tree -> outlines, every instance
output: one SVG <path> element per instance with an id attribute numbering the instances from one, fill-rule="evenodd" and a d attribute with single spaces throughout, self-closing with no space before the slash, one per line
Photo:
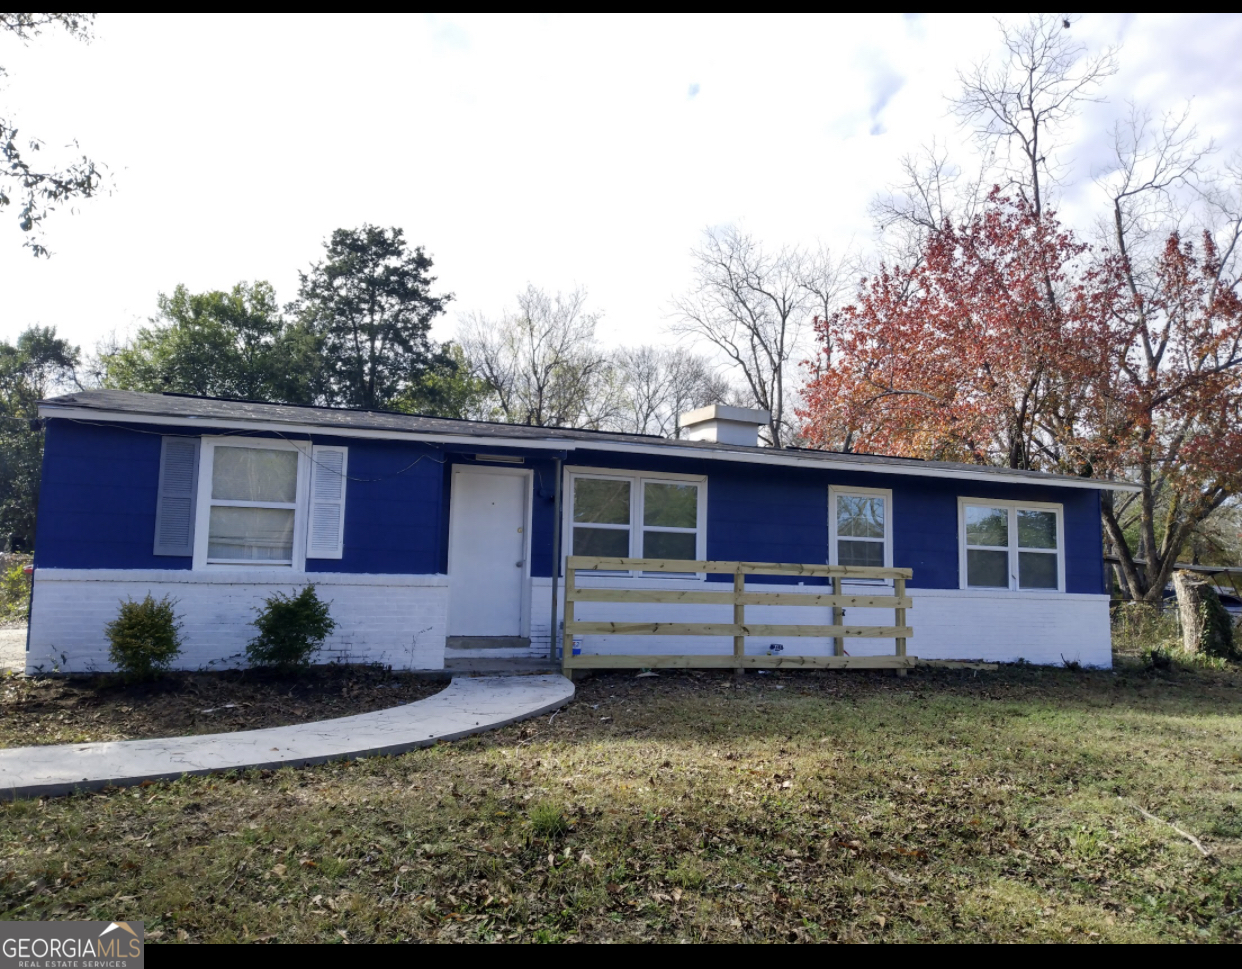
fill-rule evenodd
<path id="1" fill-rule="evenodd" d="M 985 152 L 994 160 L 1002 187 L 1025 201 L 1038 219 L 1048 205 L 1048 183 L 1058 181 L 1064 170 L 1056 158 L 1058 136 L 1076 116 L 1083 103 L 1100 100 L 1097 89 L 1118 70 L 1113 49 L 1094 54 L 1071 39 L 1072 21 L 1060 15 L 1034 14 L 1021 26 L 1000 29 L 1006 54 L 999 63 L 984 62 L 959 74 L 960 92 L 952 101 L 955 112 L 974 132 Z"/>
<path id="2" fill-rule="evenodd" d="M 1036 14 L 1020 27 L 1001 30 L 1005 53 L 1000 61 L 964 72 L 952 107 L 977 138 L 981 176 L 970 180 L 936 147 L 906 165 L 906 183 L 873 204 L 878 224 L 896 238 L 888 250 L 897 257 L 868 280 L 851 317 L 835 320 L 840 328 L 860 327 L 868 314 L 888 321 L 869 343 L 856 333 L 862 356 L 854 363 L 820 352 L 805 402 L 818 440 L 826 446 L 871 446 L 987 462 L 1124 478 L 1141 486 L 1138 495 L 1107 494 L 1103 503 L 1106 548 L 1122 560 L 1117 573 L 1125 595 L 1159 605 L 1175 562 L 1208 533 L 1238 491 L 1236 312 L 1242 185 L 1236 166 L 1221 174 L 1206 169 L 1212 145 L 1200 142 L 1184 110 L 1159 119 L 1136 107 L 1114 128 L 1114 163 L 1095 175 L 1110 204 L 1099 220 L 1094 250 L 1030 247 L 1037 224 L 1056 224 L 1053 196 L 1070 169 L 1056 160 L 1070 124 L 1085 102 L 1101 100 L 1102 85 L 1117 68 L 1112 50 L 1092 54 L 1071 40 L 1071 21 Z M 999 277 L 1016 280 L 1017 290 L 991 286 L 997 310 L 1014 311 L 1012 292 L 1023 292 L 1029 325 L 1009 328 L 1007 339 L 987 327 L 962 326 L 955 341 L 942 340 L 948 321 L 919 317 L 913 310 L 925 297 L 922 259 L 936 256 L 939 235 L 941 269 L 950 266 L 942 247 L 979 239 L 980 214 L 996 209 L 998 194 L 1026 207 L 1027 229 L 999 242 L 1013 259 L 997 261 Z M 945 384 L 957 366 L 972 387 L 998 386 L 990 409 L 957 410 L 968 395 Z M 841 331 L 826 321 L 819 336 L 840 341 Z M 1005 190 L 982 196 L 979 187 L 996 182 Z M 1047 225 L 1039 230 L 1046 239 L 1061 231 Z M 968 361 L 983 361 L 981 373 L 970 372 Z M 981 311 L 976 292 L 961 293 Z M 927 355 L 928 340 L 943 356 Z M 1051 324 L 1065 328 L 1053 341 Z"/>
<path id="3" fill-rule="evenodd" d="M 695 282 L 692 292 L 675 302 L 675 332 L 695 340 L 704 340 L 721 352 L 746 383 L 750 403 L 771 413 L 766 432 L 770 444 L 780 447 L 797 433 L 787 409 L 794 368 L 802 356 L 814 315 L 824 315 L 835 306 L 842 277 L 839 266 L 824 249 L 814 253 L 786 246 L 771 253 L 752 237 L 731 226 L 707 230 L 699 247 L 693 251 Z"/>
<path id="4" fill-rule="evenodd" d="M 913 268 L 884 267 L 866 283 L 853 304 L 815 325 L 821 348 L 818 372 L 804 390 L 805 436 L 818 446 L 1076 473 L 1077 418 L 1092 390 L 1089 367 L 1112 341 L 1108 323 L 1120 287 L 1111 263 L 1089 264 L 1088 250 L 1048 214 L 1038 217 L 1029 201 L 1004 197 L 996 190 L 983 210 L 961 225 L 946 224 L 927 238 Z M 1049 286 L 1059 294 L 1054 302 L 1045 298 Z"/>
<path id="5" fill-rule="evenodd" d="M 397 397 L 388 403 L 393 410 L 406 413 L 460 419 L 486 419 L 489 388 L 485 382 L 473 374 L 465 353 L 460 345 L 450 342 L 442 344 L 435 361 Z"/>
<path id="6" fill-rule="evenodd" d="M 734 398 L 733 390 L 727 382 L 716 374 L 713 367 L 702 357 L 674 349 L 650 346 L 618 349 L 613 358 L 614 383 L 619 401 L 610 429 L 628 433 L 656 435 L 673 438 L 680 437 L 680 415 L 690 410 L 715 403 L 726 403 Z"/>
<path id="7" fill-rule="evenodd" d="M 552 295 L 530 284 L 518 297 L 518 311 L 493 319 L 474 312 L 462 321 L 459 340 L 470 363 L 471 373 L 487 387 L 491 416 L 508 423 L 600 429 L 609 425 L 617 408 L 608 356 L 595 340 L 595 328 L 600 315 L 586 310 L 587 293 L 582 289 Z"/>
<path id="8" fill-rule="evenodd" d="M 300 275 L 300 290 L 294 308 L 303 324 L 320 338 L 326 374 L 325 401 L 332 405 L 366 409 L 383 409 L 406 394 L 432 368 L 445 365 L 442 350 L 432 344 L 429 337 L 432 321 L 444 312 L 452 294 L 433 295 L 432 260 L 421 246 L 409 250 L 401 228 L 382 229 L 368 224 L 353 230 L 337 229 L 325 245 L 326 259 Z"/>
<path id="9" fill-rule="evenodd" d="M 1118 70 L 1114 49 L 1093 53 L 1072 39 L 1072 19 L 1045 14 L 1033 14 L 1022 25 L 1000 27 L 1003 52 L 998 60 L 987 59 L 958 74 L 959 90 L 950 100 L 951 110 L 974 137 L 979 153 L 973 166 L 964 167 L 952 160 L 944 144 L 935 139 L 920 151 L 902 159 L 902 181 L 871 201 L 871 212 L 881 233 L 881 247 L 891 263 L 914 266 L 928 236 L 936 234 L 944 224 L 958 225 L 969 221 L 986 201 L 991 187 L 999 184 L 1004 194 L 1024 200 L 1038 217 L 1055 202 L 1056 189 L 1070 170 L 1058 157 L 1064 139 L 1082 105 L 1102 100 L 1100 88 Z M 1045 297 L 1053 301 L 1056 295 L 1045 287 Z"/>
<path id="10" fill-rule="evenodd" d="M 1120 578 L 1128 596 L 1157 604 L 1193 534 L 1242 490 L 1242 300 L 1238 267 L 1229 268 L 1229 254 L 1242 236 L 1241 220 L 1230 227 L 1225 251 L 1210 233 L 1204 232 L 1198 244 L 1170 233 L 1149 287 L 1130 289 L 1129 263 L 1124 263 L 1128 297 L 1116 315 L 1111 365 L 1100 381 L 1089 423 L 1096 434 L 1085 451 L 1094 463 L 1140 484 L 1138 496 L 1107 496 L 1103 508 L 1106 533 L 1120 562 Z M 1130 539 L 1131 524 L 1137 527 L 1137 544 Z"/>
<path id="11" fill-rule="evenodd" d="M 71 381 L 79 359 L 79 349 L 56 337 L 54 328 L 32 327 L 23 332 L 14 344 L 0 342 L 0 539 L 6 550 L 28 550 L 33 548 L 43 452 L 43 431 L 37 419 L 38 402 L 56 388 Z"/>
<path id="12" fill-rule="evenodd" d="M 19 226 L 27 235 L 24 245 L 38 257 L 50 254 L 41 241 L 40 229 L 44 219 L 63 203 L 94 196 L 102 186 L 102 175 L 95 163 L 85 156 L 63 167 L 41 164 L 31 158 L 43 150 L 43 143 L 34 137 L 19 141 L 19 131 L 11 117 L 0 116 L 0 209 L 17 202 Z M 26 43 L 46 27 L 60 26 L 78 40 L 89 41 L 94 13 L 0 13 L 0 37 L 6 32 Z M 0 66 L 0 79 L 6 72 Z"/>
<path id="13" fill-rule="evenodd" d="M 1114 253 L 1091 252 L 1058 224 L 1052 211 L 1036 216 L 1031 203 L 994 194 L 984 211 L 962 226 L 946 225 L 930 239 L 916 269 L 886 269 L 867 282 L 854 304 L 819 325 L 822 342 L 834 349 L 804 393 L 807 438 L 822 446 L 1122 478 L 1141 485 L 1137 497 L 1106 496 L 1103 510 L 1106 532 L 1119 558 L 1125 590 L 1132 597 L 1156 604 L 1193 532 L 1242 489 L 1242 302 L 1238 272 L 1226 270 L 1223 250 L 1208 232 L 1197 245 L 1171 233 L 1146 287 L 1130 289 L 1127 263 Z M 1226 234 L 1231 252 L 1242 232 L 1235 224 Z M 1053 302 L 1043 295 L 1049 286 L 1058 296 Z"/>
<path id="14" fill-rule="evenodd" d="M 184 285 L 178 285 L 171 295 L 158 295 L 159 314 L 127 343 L 102 349 L 99 356 L 100 382 L 108 387 L 158 393 L 169 392 L 285 403 L 312 403 L 322 395 L 324 380 L 319 352 L 321 338 L 302 323 L 285 319 L 269 282 L 239 283 L 230 290 L 192 294 Z"/>
<path id="15" fill-rule="evenodd" d="M 1224 504 L 1198 526 L 1190 537 L 1186 554 L 1190 564 L 1229 566 L 1242 564 L 1242 503 L 1235 497 Z M 1131 544 L 1127 534 L 1127 545 Z M 1162 520 L 1162 514 L 1157 517 Z M 1133 547 L 1137 547 L 1136 540 Z"/>

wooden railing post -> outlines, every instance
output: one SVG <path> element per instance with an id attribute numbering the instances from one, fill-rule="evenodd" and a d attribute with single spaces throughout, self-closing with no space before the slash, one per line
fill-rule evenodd
<path id="1" fill-rule="evenodd" d="M 576 572 L 575 568 L 567 564 L 565 575 L 565 595 L 563 624 L 562 653 L 562 669 L 572 657 L 572 650 L 573 634 L 571 628 L 574 621 L 575 607 L 573 592 L 576 588 Z"/>
<path id="2" fill-rule="evenodd" d="M 833 606 L 833 626 L 839 626 L 843 625 L 844 609 L 839 606 Z M 845 654 L 845 644 L 843 636 L 836 636 L 834 639 L 834 655 L 841 656 Z M 838 597 L 842 595 L 842 578 L 836 575 L 832 580 L 833 595 Z"/>
<path id="3" fill-rule="evenodd" d="M 737 629 L 733 641 L 733 653 L 738 662 L 735 670 L 736 676 L 742 676 L 744 672 L 741 660 L 744 655 L 745 639 L 741 628 L 745 623 L 745 606 L 741 598 L 745 591 L 745 578 L 743 573 L 739 570 L 734 573 L 733 589 L 734 593 L 733 621 Z"/>
<path id="4" fill-rule="evenodd" d="M 899 600 L 904 598 L 906 593 L 904 577 L 894 578 L 894 594 Z M 897 606 L 895 610 L 895 626 L 902 628 L 906 626 L 906 610 L 904 606 Z M 895 638 L 896 655 L 900 657 L 906 656 L 906 638 L 902 635 Z M 903 668 L 899 668 L 897 672 L 899 676 L 905 676 L 907 671 Z"/>

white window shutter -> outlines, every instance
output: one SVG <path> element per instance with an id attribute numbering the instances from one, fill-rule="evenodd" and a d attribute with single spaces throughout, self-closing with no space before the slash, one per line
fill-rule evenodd
<path id="1" fill-rule="evenodd" d="M 164 436 L 162 440 L 158 485 L 154 545 L 153 554 L 157 556 L 192 556 L 199 459 L 200 441 L 197 437 Z"/>
<path id="2" fill-rule="evenodd" d="M 344 522 L 347 476 L 347 447 L 312 446 L 311 488 L 306 557 L 316 559 L 341 559 L 343 555 Z"/>

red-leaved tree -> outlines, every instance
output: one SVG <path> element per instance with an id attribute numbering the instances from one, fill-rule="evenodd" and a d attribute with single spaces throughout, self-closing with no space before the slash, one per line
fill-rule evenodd
<path id="1" fill-rule="evenodd" d="M 863 282 L 854 303 L 816 325 L 821 350 L 803 392 L 803 435 L 816 446 L 1132 480 L 1143 488 L 1136 497 L 1105 507 L 1105 527 L 1122 561 L 1123 582 L 1133 598 L 1159 601 L 1180 549 L 1193 528 L 1242 487 L 1242 325 L 1237 284 L 1208 236 L 1198 248 L 1171 237 L 1153 275 L 1140 283 L 1124 258 L 1092 251 L 1058 223 L 1054 214 L 993 192 L 986 205 L 963 225 L 945 225 L 929 235 L 915 266 L 886 268 Z"/>
<path id="2" fill-rule="evenodd" d="M 1085 414 L 1079 447 L 1102 472 L 1139 483 L 1142 491 L 1131 496 L 1106 495 L 1103 510 L 1106 532 L 1119 560 L 1122 582 L 1130 597 L 1157 603 L 1193 530 L 1226 501 L 1242 492 L 1242 304 L 1238 281 L 1210 233 L 1204 232 L 1199 246 L 1172 233 L 1152 270 L 1150 286 L 1141 286 L 1128 263 L 1122 263 L 1127 287 L 1114 318 L 1112 352 L 1093 377 L 1092 408 Z"/>
<path id="3" fill-rule="evenodd" d="M 1037 216 L 1028 204 L 993 192 L 986 207 L 962 226 L 946 224 L 929 237 L 914 268 L 885 268 L 863 283 L 855 303 L 816 324 L 822 354 L 803 393 L 804 435 L 820 447 L 1029 468 L 1066 468 L 1071 460 L 1065 445 L 1089 384 L 1088 373 L 1104 357 L 1111 334 L 1109 320 L 1121 282 L 1111 263 L 1091 262 L 1089 251 L 1049 215 Z"/>

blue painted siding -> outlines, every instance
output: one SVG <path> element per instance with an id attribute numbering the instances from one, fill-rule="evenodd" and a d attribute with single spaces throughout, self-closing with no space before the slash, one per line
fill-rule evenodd
<path id="1" fill-rule="evenodd" d="M 315 435 L 312 443 L 348 447 L 348 471 L 343 559 L 307 559 L 307 571 L 388 574 L 426 574 L 443 572 L 446 553 L 442 526 L 445 455 L 438 449 L 416 443 L 345 438 L 332 438 Z"/>
<path id="2" fill-rule="evenodd" d="M 162 431 L 185 434 L 185 429 L 88 425 L 53 418 L 48 423 L 36 545 L 36 566 L 50 568 L 190 569 L 191 558 L 153 555 L 153 541 Z M 307 560 L 307 571 L 331 572 L 417 574 L 443 572 L 447 551 L 442 521 L 445 455 L 438 449 L 415 443 L 343 439 L 315 435 L 312 442 L 349 447 L 344 554 L 341 560 Z"/>
<path id="3" fill-rule="evenodd" d="M 161 442 L 159 433 L 137 433 L 133 430 L 53 419 L 47 424 L 36 537 L 35 566 L 47 568 L 186 569 L 192 567 L 190 558 L 153 556 L 153 544 Z"/>
<path id="4" fill-rule="evenodd" d="M 821 563 L 828 558 L 827 488 L 833 485 L 892 489 L 895 565 L 914 569 L 913 588 L 958 588 L 957 497 L 1058 502 L 1064 505 L 1067 591 L 1098 594 L 1106 591 L 1098 491 L 1089 490 L 750 465 L 657 456 L 578 452 L 567 463 L 574 466 L 700 474 L 708 476 L 707 555 L 711 559 Z M 48 423 L 36 553 L 39 567 L 188 569 L 190 559 L 153 556 L 152 551 L 160 445 L 159 428 L 87 425 L 52 418 Z M 307 570 L 409 574 L 446 572 L 452 464 L 472 462 L 472 458 L 416 443 L 313 436 L 315 443 L 344 445 L 350 449 L 344 556 L 341 560 L 308 560 Z M 526 467 L 533 471 L 532 575 L 551 576 L 555 462 L 544 453 L 527 455 Z"/>
<path id="5" fill-rule="evenodd" d="M 528 464 L 534 471 L 532 521 L 531 575 L 541 577 L 552 576 L 554 519 L 556 480 L 555 461 L 544 458 L 528 459 Z"/>
<path id="6" fill-rule="evenodd" d="M 1066 590 L 1073 593 L 1104 593 L 1099 491 L 871 473 L 738 465 L 680 459 L 593 454 L 589 458 L 576 453 L 572 464 L 629 470 L 647 470 L 708 475 L 707 555 L 709 559 L 815 563 L 828 561 L 827 489 L 830 485 L 890 489 L 893 494 L 894 565 L 913 569 L 912 588 L 956 589 L 960 587 L 958 557 L 958 497 L 1062 503 L 1064 509 Z"/>

